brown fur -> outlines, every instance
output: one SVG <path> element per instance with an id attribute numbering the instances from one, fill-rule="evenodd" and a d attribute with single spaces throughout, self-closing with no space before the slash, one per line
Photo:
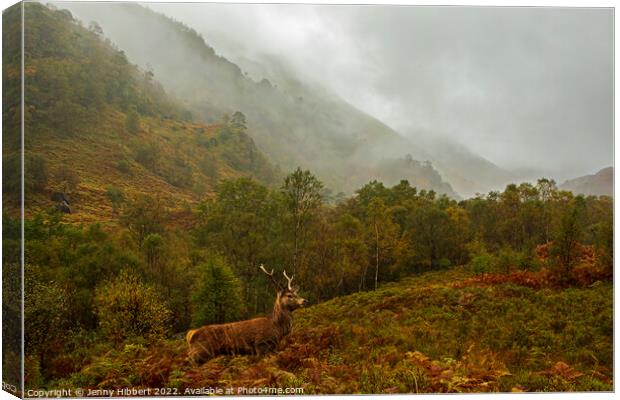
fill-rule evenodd
<path id="1" fill-rule="evenodd" d="M 298 296 L 295 290 L 286 289 L 279 292 L 271 316 L 223 324 L 209 325 L 188 331 L 186 338 L 189 346 L 188 357 L 195 363 L 203 363 L 216 356 L 224 354 L 255 354 L 260 355 L 275 350 L 280 340 L 290 332 L 292 327 L 292 311 L 304 305 L 307 301 Z"/>

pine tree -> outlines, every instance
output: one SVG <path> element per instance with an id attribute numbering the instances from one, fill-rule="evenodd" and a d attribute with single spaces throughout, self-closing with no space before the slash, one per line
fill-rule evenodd
<path id="1" fill-rule="evenodd" d="M 221 323 L 233 321 L 239 318 L 242 312 L 242 305 L 240 289 L 240 284 L 230 268 L 222 259 L 210 259 L 206 263 L 199 266 L 200 273 L 195 291 L 193 297 L 193 302 L 194 306 L 192 318 L 192 322 L 194 326 L 198 326 L 215 323 Z"/>

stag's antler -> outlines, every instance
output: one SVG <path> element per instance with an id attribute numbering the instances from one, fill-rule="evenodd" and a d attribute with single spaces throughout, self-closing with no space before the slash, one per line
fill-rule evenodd
<path id="1" fill-rule="evenodd" d="M 288 289 L 289 291 L 293 291 L 292 284 L 293 277 L 291 277 L 289 278 L 285 270 L 283 270 L 283 274 L 286 279 L 287 279 L 288 283 Z"/>
<path id="2" fill-rule="evenodd" d="M 270 273 L 268 272 L 267 271 L 262 264 L 261 264 L 259 268 L 267 275 L 269 276 L 271 281 L 276 289 L 277 291 L 281 290 L 281 287 L 275 279 L 273 275 L 274 271 L 273 268 Z"/>

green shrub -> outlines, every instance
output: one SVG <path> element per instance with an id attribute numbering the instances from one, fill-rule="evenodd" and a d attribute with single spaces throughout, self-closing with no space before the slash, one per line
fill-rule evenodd
<path id="1" fill-rule="evenodd" d="M 95 296 L 95 305 L 99 326 L 103 333 L 107 335 L 111 340 L 120 341 L 127 338 L 138 337 L 153 337 L 162 336 L 168 331 L 168 324 L 171 316 L 170 312 L 154 288 L 142 282 L 138 276 L 123 270 L 117 278 L 104 284 L 96 289 Z"/>
<path id="2" fill-rule="evenodd" d="M 520 263 L 521 255 L 520 253 L 508 247 L 504 247 L 498 252 L 497 261 L 496 265 L 499 272 L 508 273 L 517 269 Z"/>
<path id="3" fill-rule="evenodd" d="M 157 167 L 161 152 L 160 146 L 156 143 L 152 142 L 140 145 L 136 150 L 136 154 L 135 158 L 137 162 L 141 164 L 146 168 L 154 172 Z"/>
<path id="4" fill-rule="evenodd" d="M 441 269 L 448 269 L 451 265 L 451 261 L 447 258 L 443 257 L 445 258 L 441 258 L 438 262 L 438 267 Z"/>
<path id="5" fill-rule="evenodd" d="M 113 212 L 116 213 L 123 202 L 124 200 L 124 195 L 123 190 L 115 186 L 109 186 L 106 191 L 106 195 L 111 202 L 112 204 Z"/>
<path id="6" fill-rule="evenodd" d="M 117 169 L 121 172 L 125 174 L 127 174 L 131 172 L 131 168 L 130 163 L 125 159 L 123 159 L 119 161 L 117 165 Z"/>
<path id="7" fill-rule="evenodd" d="M 531 255 L 524 252 L 514 250 L 508 247 L 504 247 L 499 252 L 497 256 L 497 262 L 496 266 L 497 272 L 509 273 L 518 270 L 537 270 L 539 267 L 539 263 L 537 259 Z"/>
<path id="8" fill-rule="evenodd" d="M 469 264 L 473 272 L 476 274 L 488 273 L 493 271 L 495 267 L 496 263 L 495 257 L 491 254 L 484 252 L 472 257 Z"/>

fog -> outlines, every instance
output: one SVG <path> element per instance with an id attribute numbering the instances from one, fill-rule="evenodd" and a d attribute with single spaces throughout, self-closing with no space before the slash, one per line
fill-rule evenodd
<path id="1" fill-rule="evenodd" d="M 439 137 L 465 146 L 473 152 L 506 169 L 533 174 L 544 174 L 560 180 L 594 172 L 613 163 L 613 15 L 610 9 L 424 7 L 402 6 L 357 6 L 186 4 L 146 3 L 149 8 L 173 17 L 197 30 L 217 52 L 237 63 L 252 75 L 268 75 L 275 65 L 293 71 L 309 83 L 319 84 L 413 140 Z"/>

